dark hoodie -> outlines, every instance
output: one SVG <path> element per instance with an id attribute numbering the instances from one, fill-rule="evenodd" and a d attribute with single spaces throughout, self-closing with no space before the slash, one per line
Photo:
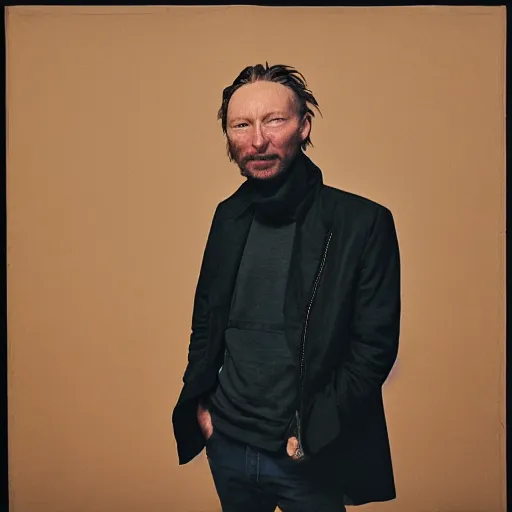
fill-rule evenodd
<path id="1" fill-rule="evenodd" d="M 284 447 L 286 434 L 295 410 L 298 386 L 296 363 L 293 359 L 285 335 L 283 308 L 289 267 L 295 233 L 295 215 L 298 207 L 310 189 L 311 178 L 307 174 L 304 155 L 301 151 L 288 169 L 279 177 L 265 182 L 250 180 L 249 191 L 255 212 L 238 272 L 232 303 L 229 322 L 225 334 L 225 357 L 224 364 L 219 373 L 219 384 L 211 398 L 209 406 L 215 429 L 237 440 L 263 450 L 278 451 Z"/>

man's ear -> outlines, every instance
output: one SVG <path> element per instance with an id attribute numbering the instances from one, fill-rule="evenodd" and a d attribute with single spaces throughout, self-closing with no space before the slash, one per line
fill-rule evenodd
<path id="1" fill-rule="evenodd" d="M 311 119 L 310 115 L 307 113 L 302 117 L 301 124 L 301 138 L 304 142 L 307 139 L 310 134 L 311 130 Z"/>

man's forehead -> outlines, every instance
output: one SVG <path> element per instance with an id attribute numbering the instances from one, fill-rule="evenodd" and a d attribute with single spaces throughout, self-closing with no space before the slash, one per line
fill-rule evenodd
<path id="1" fill-rule="evenodd" d="M 268 110 L 288 110 L 294 106 L 294 92 L 287 87 L 278 83 L 266 81 L 258 81 L 241 87 L 234 93 L 230 100 L 228 108 L 228 114 L 230 117 L 252 112 L 262 112 Z"/>

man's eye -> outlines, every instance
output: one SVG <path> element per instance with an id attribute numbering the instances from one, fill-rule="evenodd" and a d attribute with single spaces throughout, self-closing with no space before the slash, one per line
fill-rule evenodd
<path id="1" fill-rule="evenodd" d="M 233 127 L 237 128 L 240 128 L 248 125 L 246 124 L 248 123 L 240 123 L 238 124 L 237 124 Z"/>
<path id="2" fill-rule="evenodd" d="M 285 119 L 281 117 L 277 117 L 279 118 L 273 118 L 270 120 L 271 122 L 278 121 L 284 121 Z"/>

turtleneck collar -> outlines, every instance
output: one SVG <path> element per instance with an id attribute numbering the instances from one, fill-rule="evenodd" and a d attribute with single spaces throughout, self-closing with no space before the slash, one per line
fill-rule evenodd
<path id="1" fill-rule="evenodd" d="M 301 204 L 321 178 L 319 173 L 314 172 L 315 166 L 307 166 L 309 158 L 301 150 L 288 168 L 280 175 L 273 180 L 263 181 L 253 179 L 249 180 L 249 186 L 251 201 L 255 208 L 255 214 L 259 221 L 269 224 L 287 224 L 296 221 L 297 211 Z"/>

